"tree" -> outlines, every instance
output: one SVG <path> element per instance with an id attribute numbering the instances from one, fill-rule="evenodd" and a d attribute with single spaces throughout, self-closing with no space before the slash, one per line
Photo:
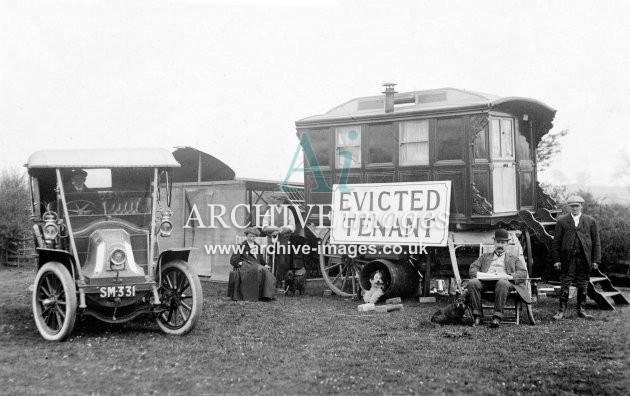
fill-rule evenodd
<path id="1" fill-rule="evenodd" d="M 30 232 L 30 197 L 26 174 L 19 169 L 14 168 L 3 169 L 0 173 L 0 250 L 5 250 L 10 241 L 27 236 Z"/>
<path id="2" fill-rule="evenodd" d="M 591 192 L 584 190 L 579 190 L 577 193 L 585 199 L 584 212 L 594 217 L 598 221 L 601 244 L 602 260 L 602 272 L 608 272 L 621 260 L 627 260 L 630 256 L 630 206 L 617 203 L 605 203 L 605 199 L 597 199 Z"/>
<path id="3" fill-rule="evenodd" d="M 536 153 L 537 162 L 539 171 L 541 171 L 549 167 L 550 163 L 558 156 L 561 151 L 561 139 L 569 133 L 569 129 L 565 129 L 555 134 L 550 133 L 543 136 L 540 141 L 537 148 Z"/>
<path id="4" fill-rule="evenodd" d="M 568 196 L 576 194 L 582 196 L 585 201 L 583 212 L 594 217 L 598 223 L 600 236 L 602 257 L 601 270 L 605 273 L 611 272 L 616 264 L 621 260 L 628 260 L 630 257 L 630 205 L 620 203 L 606 202 L 606 198 L 596 198 L 593 193 L 585 189 L 581 189 L 576 192 L 568 190 L 566 186 L 562 186 L 547 184 L 542 186 L 546 193 L 561 204 L 559 206 L 563 211 L 562 215 L 567 215 L 571 212 L 566 202 Z"/>

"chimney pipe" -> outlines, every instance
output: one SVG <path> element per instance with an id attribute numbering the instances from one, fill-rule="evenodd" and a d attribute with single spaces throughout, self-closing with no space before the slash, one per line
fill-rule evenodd
<path id="1" fill-rule="evenodd" d="M 394 96 L 397 92 L 395 91 L 394 86 L 397 84 L 391 83 L 386 83 L 382 85 L 385 86 L 385 92 L 381 92 L 385 94 L 385 111 L 386 113 L 390 113 L 394 111 Z"/>

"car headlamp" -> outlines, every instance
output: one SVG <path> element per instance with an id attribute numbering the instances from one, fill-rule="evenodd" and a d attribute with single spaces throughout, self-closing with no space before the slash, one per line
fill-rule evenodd
<path id="1" fill-rule="evenodd" d="M 173 228 L 173 223 L 169 220 L 172 215 L 172 211 L 168 210 L 166 210 L 161 212 L 161 222 L 159 228 L 160 235 L 163 237 L 167 237 L 171 235 Z"/>
<path id="2" fill-rule="evenodd" d="M 58 236 L 59 232 L 59 227 L 56 223 L 57 219 L 57 214 L 51 211 L 47 211 L 42 217 L 44 221 L 43 230 L 43 234 L 44 238 L 48 241 L 53 240 Z"/>
<path id="3" fill-rule="evenodd" d="M 112 251 L 110 255 L 110 266 L 111 270 L 118 271 L 123 270 L 125 267 L 126 257 L 126 253 L 121 249 L 117 248 Z"/>
<path id="4" fill-rule="evenodd" d="M 51 240 L 56 238 L 59 233 L 59 227 L 54 222 L 52 223 L 46 223 L 43 228 L 43 234 L 45 239 L 47 240 Z"/>

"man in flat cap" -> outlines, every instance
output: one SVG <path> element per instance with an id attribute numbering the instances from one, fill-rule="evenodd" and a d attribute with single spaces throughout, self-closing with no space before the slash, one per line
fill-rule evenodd
<path id="1" fill-rule="evenodd" d="M 554 262 L 554 268 L 561 271 L 560 279 L 561 285 L 561 294 L 559 300 L 560 308 L 554 319 L 559 320 L 565 317 L 569 295 L 569 289 L 572 282 L 577 283 L 577 300 L 576 311 L 578 317 L 589 319 L 593 317 L 586 313 L 584 306 L 586 301 L 588 283 L 591 269 L 598 269 L 601 258 L 601 249 L 597 221 L 592 217 L 582 213 L 584 199 L 576 194 L 566 200 L 570 208 L 570 214 L 560 218 L 556 224 L 552 250 Z"/>
<path id="2" fill-rule="evenodd" d="M 65 189 L 67 193 L 83 193 L 92 192 L 92 190 L 88 188 L 85 184 L 86 179 L 88 174 L 85 170 L 81 169 L 73 169 L 71 176 L 71 180 L 69 184 Z"/>
<path id="3" fill-rule="evenodd" d="M 509 241 L 509 233 L 504 229 L 496 229 L 494 239 L 494 252 L 483 254 L 470 266 L 469 273 L 470 280 L 467 287 L 471 307 L 473 311 L 474 322 L 472 326 L 478 326 L 482 324 L 483 312 L 482 308 L 481 293 L 485 291 L 495 291 L 495 296 L 493 319 L 490 327 L 499 327 L 503 316 L 504 307 L 510 290 L 516 290 L 528 304 L 531 300 L 531 291 L 527 286 L 526 279 L 528 275 L 527 269 L 518 257 L 506 252 Z"/>
<path id="4" fill-rule="evenodd" d="M 95 191 L 86 186 L 85 182 L 88 174 L 84 169 L 73 169 L 69 179 L 64 186 L 64 192 L 67 200 L 68 210 L 71 215 L 88 215 L 96 213 L 98 210 L 98 196 Z"/>

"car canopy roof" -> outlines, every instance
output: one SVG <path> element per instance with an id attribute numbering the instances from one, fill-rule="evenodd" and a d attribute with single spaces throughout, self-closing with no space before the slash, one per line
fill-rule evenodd
<path id="1" fill-rule="evenodd" d="M 158 148 L 126 148 L 124 149 L 77 149 L 45 150 L 36 151 L 30 156 L 26 165 L 29 169 L 38 168 L 113 168 L 142 167 L 151 168 L 155 167 L 164 168 L 168 168 L 181 167 L 169 150 Z"/>

